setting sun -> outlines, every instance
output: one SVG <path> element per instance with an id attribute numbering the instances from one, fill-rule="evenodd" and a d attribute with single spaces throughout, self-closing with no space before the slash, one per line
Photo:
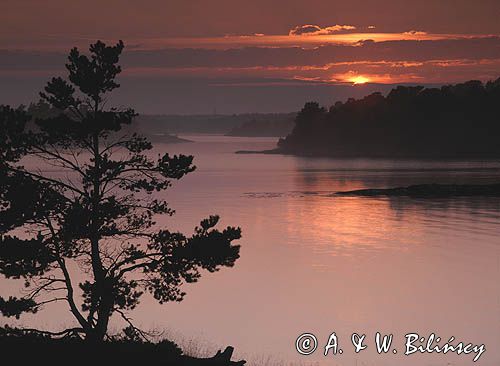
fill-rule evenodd
<path id="1" fill-rule="evenodd" d="M 355 76 L 349 79 L 349 81 L 356 85 L 359 84 L 364 84 L 371 81 L 370 80 L 370 79 L 366 77 L 359 75 L 357 76 Z"/>

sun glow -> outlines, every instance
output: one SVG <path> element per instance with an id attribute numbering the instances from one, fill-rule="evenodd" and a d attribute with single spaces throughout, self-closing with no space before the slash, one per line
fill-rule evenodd
<path id="1" fill-rule="evenodd" d="M 396 74 L 382 73 L 378 74 L 368 73 L 363 73 L 363 70 L 358 71 L 351 71 L 343 73 L 334 74 L 330 76 L 330 81 L 334 83 L 348 83 L 354 85 L 361 85 L 369 83 L 380 84 L 393 84 L 397 83 L 420 82 L 422 81 L 422 77 L 411 73 L 402 73 Z"/>
<path id="2" fill-rule="evenodd" d="M 349 81 L 356 85 L 363 84 L 367 83 L 371 81 L 370 79 L 366 77 L 361 75 L 357 75 L 357 76 L 352 77 L 347 81 Z"/>

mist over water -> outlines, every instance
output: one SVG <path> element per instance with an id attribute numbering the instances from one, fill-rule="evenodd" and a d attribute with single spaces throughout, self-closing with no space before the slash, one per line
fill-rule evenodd
<path id="1" fill-rule="evenodd" d="M 433 331 L 446 340 L 453 336 L 459 340 L 486 345 L 486 351 L 477 364 L 491 366 L 500 364 L 500 199 L 479 197 L 442 199 L 332 197 L 332 193 L 343 190 L 392 187 L 423 183 L 490 183 L 500 181 L 500 162 L 456 162 L 314 159 L 275 155 L 236 155 L 236 150 L 264 150 L 275 146 L 276 138 L 245 138 L 199 135 L 183 137 L 195 142 L 175 145 L 156 144 L 154 151 L 193 154 L 198 169 L 174 185 L 166 194 L 177 215 L 158 224 L 188 233 L 205 217 L 211 214 L 221 215 L 223 225 L 237 225 L 243 228 L 241 256 L 235 267 L 202 277 L 199 283 L 185 287 L 188 296 L 181 304 L 160 305 L 148 297 L 133 314 L 134 320 L 144 328 L 168 329 L 218 346 L 233 345 L 239 355 L 269 354 L 287 361 L 321 362 L 329 365 L 471 365 L 473 356 L 439 355 L 404 356 L 404 334 L 416 332 L 426 337 Z M 314 356 L 304 357 L 297 354 L 293 342 L 303 332 L 315 332 L 323 347 L 334 330 L 339 337 L 343 355 L 322 357 L 320 348 Z M 376 331 L 394 335 L 398 355 L 377 355 L 372 343 Z M 43 324 L 64 324 L 65 308 L 57 312 L 51 310 L 25 319 Z M 355 356 L 349 336 L 354 332 L 367 334 L 369 349 Z"/>

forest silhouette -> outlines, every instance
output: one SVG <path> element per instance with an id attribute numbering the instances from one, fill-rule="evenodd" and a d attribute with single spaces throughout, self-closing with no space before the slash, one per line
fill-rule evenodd
<path id="1" fill-rule="evenodd" d="M 314 102 L 307 102 L 296 118 L 294 129 L 286 138 L 279 140 L 278 147 L 274 152 L 294 155 L 313 156 L 386 158 L 444 158 L 449 159 L 472 158 L 498 158 L 500 154 L 500 79 L 483 84 L 479 81 L 470 81 L 462 84 L 448 85 L 438 88 L 425 88 L 421 86 L 398 86 L 385 97 L 380 93 L 375 93 L 358 100 L 352 98 L 344 102 L 338 102 L 327 109 Z"/>

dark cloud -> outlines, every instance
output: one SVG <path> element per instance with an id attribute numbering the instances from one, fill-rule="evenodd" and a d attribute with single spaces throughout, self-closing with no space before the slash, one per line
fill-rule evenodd
<path id="1" fill-rule="evenodd" d="M 304 25 L 300 26 L 297 26 L 289 31 L 289 35 L 300 35 L 304 34 L 313 33 L 317 32 L 321 30 L 321 27 L 320 27 L 316 25 Z"/>
<path id="2" fill-rule="evenodd" d="M 135 68 L 225 68 L 229 67 L 238 68 L 253 67 L 320 66 L 335 62 L 382 61 L 414 61 L 468 59 L 472 60 L 495 59 L 500 59 L 500 37 L 477 38 L 449 40 L 403 41 L 391 41 L 381 42 L 363 41 L 354 46 L 350 45 L 327 45 L 315 48 L 287 47 L 252 47 L 229 49 L 176 49 L 144 50 L 130 49 L 125 52 L 123 59 L 124 69 Z M 18 51 L 0 50 L 0 72 L 17 71 L 37 71 L 62 69 L 66 60 L 66 54 L 62 52 Z"/>

